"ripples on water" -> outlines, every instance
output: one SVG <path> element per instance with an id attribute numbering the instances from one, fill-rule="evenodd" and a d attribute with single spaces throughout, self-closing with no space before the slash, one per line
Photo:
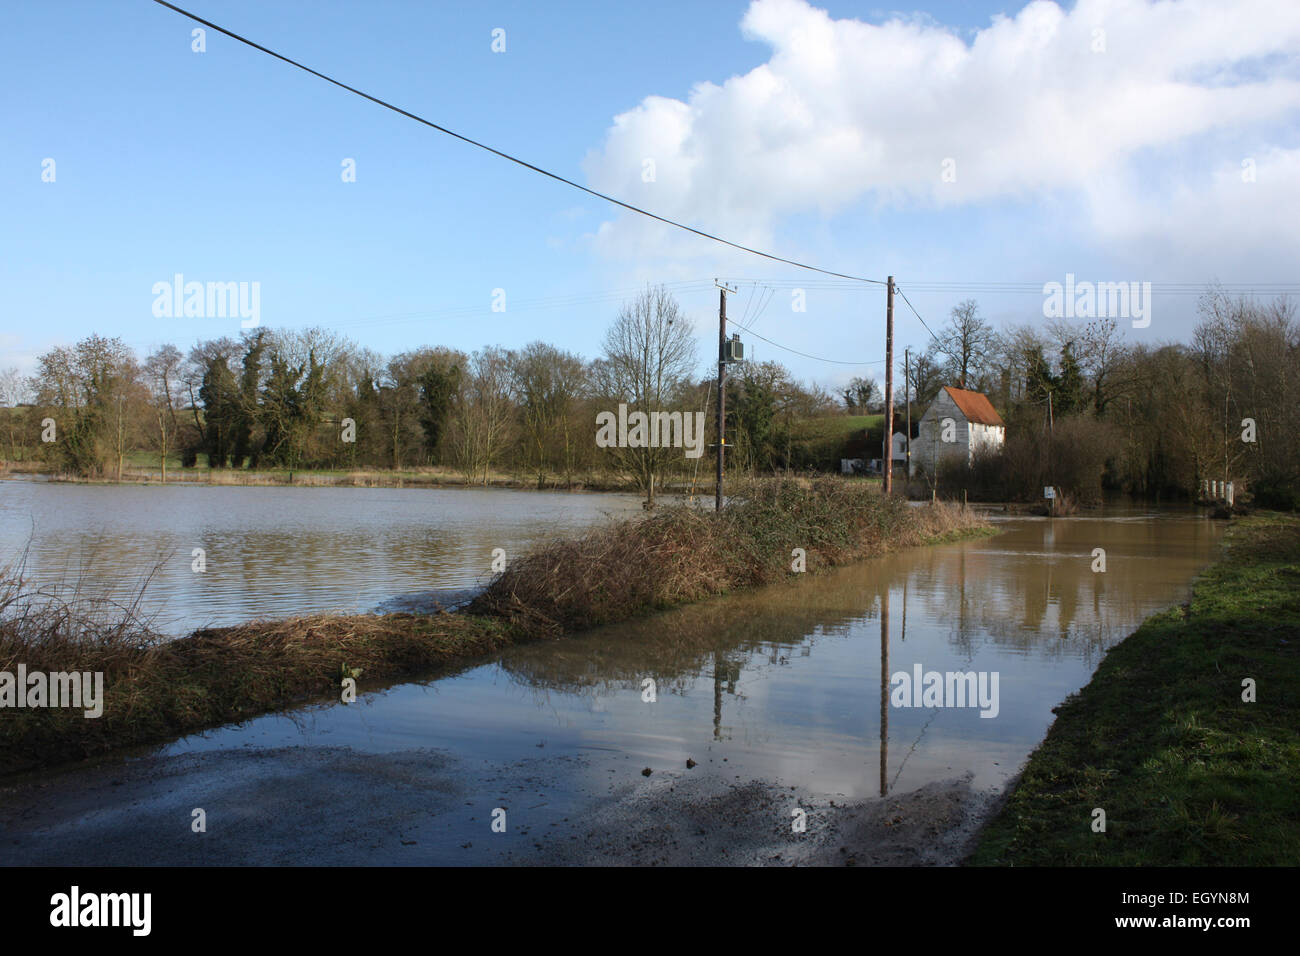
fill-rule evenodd
<path id="1" fill-rule="evenodd" d="M 84 593 L 128 602 L 148 579 L 143 608 L 164 634 L 179 635 L 202 626 L 321 611 L 371 611 L 381 604 L 413 593 L 471 588 L 488 580 L 494 547 L 515 555 L 546 536 L 571 534 L 614 516 L 642 515 L 639 499 L 631 495 L 544 493 L 495 489 L 404 489 L 93 485 L 10 480 L 0 482 L 0 566 L 28 548 L 26 572 L 34 586 L 80 586 Z M 204 551 L 205 573 L 192 571 L 196 547 Z"/>

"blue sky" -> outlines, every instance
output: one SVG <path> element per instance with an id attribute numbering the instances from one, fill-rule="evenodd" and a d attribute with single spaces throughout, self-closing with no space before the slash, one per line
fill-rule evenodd
<path id="1" fill-rule="evenodd" d="M 837 271 L 897 281 L 934 328 L 957 301 L 974 296 L 994 323 L 1043 323 L 1041 285 L 1073 273 L 1083 279 L 1156 283 L 1152 326 L 1129 331 L 1131 341 L 1184 339 L 1194 321 L 1195 296 L 1162 293 L 1171 284 L 1299 282 L 1300 134 L 1300 23 L 1292 5 L 1239 3 L 930 3 L 899 13 L 856 2 L 562 3 L 334 3 L 279 0 L 193 0 L 179 5 L 393 103 L 550 170 L 706 230 Z M 120 336 L 138 350 L 239 333 L 237 319 L 154 317 L 152 285 L 181 273 L 187 280 L 260 282 L 263 326 L 328 326 L 385 355 L 420 345 L 516 347 L 539 338 L 592 358 L 621 301 L 646 281 L 670 282 L 698 329 L 703 370 L 716 329 L 714 276 L 766 282 L 766 308 L 755 318 L 762 287 L 743 283 L 729 310 L 760 334 L 797 350 L 849 362 L 883 358 L 884 293 L 877 287 L 837 291 L 815 276 L 638 221 L 597 200 L 412 122 L 209 30 L 203 54 L 191 51 L 193 22 L 147 0 L 11 4 L 1 42 L 0 366 L 30 371 L 36 354 L 94 332 Z M 882 367 L 819 363 L 750 339 L 750 356 L 781 359 L 801 377 L 829 385 Z M 900 301 L 897 343 L 922 349 L 929 337 Z M 342 182 L 342 162 L 354 158 L 357 182 Z M 491 50 L 493 29 L 505 29 L 505 53 Z M 491 311 L 493 289 L 505 289 L 505 312 Z M 974 283 L 1022 283 L 1013 295 Z M 42 182 L 44 159 L 55 160 L 55 182 Z M 794 311 L 794 289 L 803 288 L 806 312 Z M 941 178 L 944 160 L 953 159 L 955 182 Z"/>

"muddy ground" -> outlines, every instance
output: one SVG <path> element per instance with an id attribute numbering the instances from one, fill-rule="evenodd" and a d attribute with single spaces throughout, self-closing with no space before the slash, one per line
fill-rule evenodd
<path id="1" fill-rule="evenodd" d="M 993 808 L 997 794 L 972 790 L 969 776 L 933 783 L 911 792 L 851 803 L 761 781 L 731 779 L 724 763 L 707 760 L 695 767 L 653 768 L 650 776 L 618 755 L 548 755 L 502 765 L 476 764 L 426 749 L 374 755 L 342 747 L 243 748 L 105 761 L 0 784 L 0 865 L 667 865 L 830 865 L 834 866 L 955 865 L 968 852 L 978 828 Z M 492 831 L 496 809 L 505 809 L 505 833 Z M 807 814 L 804 833 L 792 829 L 796 807 Z M 205 832 L 196 832 L 196 809 L 204 810 Z"/>

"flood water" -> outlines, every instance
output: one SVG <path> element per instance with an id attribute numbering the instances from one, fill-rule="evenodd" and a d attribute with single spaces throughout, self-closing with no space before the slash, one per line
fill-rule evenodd
<path id="1" fill-rule="evenodd" d="M 513 786 L 534 820 L 557 822 L 617 786 L 641 786 L 640 770 L 682 775 L 687 758 L 731 782 L 762 781 L 844 800 L 864 800 L 966 775 L 974 787 L 996 793 L 1016 773 L 1053 721 L 1052 707 L 1087 683 L 1104 652 L 1152 613 L 1185 600 L 1195 574 L 1214 559 L 1222 525 L 1193 513 L 1126 510 L 1073 518 L 1000 519 L 996 537 L 913 549 L 756 592 L 716 599 L 562 640 L 519 647 L 452 677 L 369 689 L 352 705 L 316 705 L 175 742 L 159 752 L 166 759 L 345 748 L 377 762 L 436 752 L 471 771 L 494 767 L 493 789 L 474 790 L 436 828 L 421 831 L 422 862 L 493 862 L 485 841 L 467 839 Z M 362 604 L 383 598 L 383 568 L 392 568 L 390 591 L 417 590 L 434 581 L 457 587 L 481 577 L 492 546 L 515 547 L 539 531 L 603 520 L 603 512 L 640 511 L 634 499 L 518 492 L 213 489 L 139 489 L 70 487 L 34 492 L 65 495 L 37 529 L 66 548 L 82 534 L 167 514 L 188 515 L 181 531 L 153 531 L 180 548 L 196 538 L 242 571 L 243 592 L 230 578 L 205 611 L 224 619 L 352 599 Z M 997 680 L 994 707 L 898 705 L 890 679 L 915 670 L 970 673 Z M 104 536 L 121 568 L 151 558 L 156 543 Z M 20 524 L 7 514 L 2 531 L 13 542 Z M 1105 572 L 1093 571 L 1098 547 L 1105 551 Z M 218 513 L 194 511 L 200 498 Z M 385 786 L 366 796 L 383 803 Z"/>
<path id="2" fill-rule="evenodd" d="M 550 535 L 568 535 L 611 518 L 643 513 L 638 498 L 632 495 L 543 493 L 497 489 L 314 488 L 181 485 L 99 485 L 13 480 L 0 481 L 0 568 L 27 549 L 25 576 L 33 587 L 80 588 L 83 594 L 129 604 L 147 580 L 142 609 L 164 635 L 178 636 L 203 626 L 324 611 L 372 611 L 381 603 L 434 590 L 469 588 L 489 580 L 495 547 L 513 555 Z M 194 549 L 201 549 L 205 571 L 196 573 Z"/>
<path id="3" fill-rule="evenodd" d="M 725 758 L 732 774 L 861 798 L 971 771 L 976 786 L 998 787 L 1013 775 L 1050 726 L 1053 707 L 1087 682 L 1104 652 L 1155 611 L 1184 601 L 1195 573 L 1211 561 L 1222 525 L 1195 515 L 1135 512 L 1097 518 L 1007 520 L 996 537 L 906 551 L 760 591 L 717 599 L 558 641 L 513 648 L 495 661 L 432 684 L 405 684 L 368 695 L 362 707 L 333 706 L 288 718 L 271 716 L 175 749 L 321 742 L 383 753 L 427 746 L 500 761 L 537 755 L 540 742 L 549 754 L 598 752 L 652 769 Z M 887 675 L 915 670 L 998 673 L 997 716 L 981 717 L 978 708 L 882 706 L 882 639 Z M 1092 571 L 1096 547 L 1106 550 L 1106 572 Z M 607 769 L 596 760 L 589 784 L 598 785 Z M 646 677 L 655 681 L 655 702 L 645 701 Z"/>

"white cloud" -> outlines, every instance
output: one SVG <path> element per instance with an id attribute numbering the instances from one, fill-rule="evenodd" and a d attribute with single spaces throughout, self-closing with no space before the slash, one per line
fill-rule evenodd
<path id="1" fill-rule="evenodd" d="M 864 198 L 901 207 L 946 207 L 1078 193 L 1093 216 L 1089 238 L 1147 235 L 1155 222 L 1178 232 L 1296 235 L 1296 227 L 1275 196 L 1295 197 L 1295 154 L 1269 138 L 1292 127 L 1300 103 L 1300 3 L 1253 0 L 1154 2 L 1146 0 L 1082 0 L 1068 13 L 1052 2 L 1032 2 L 1012 18 L 1001 16 L 967 40 L 926 18 L 894 19 L 879 25 L 835 18 L 801 0 L 754 0 L 740 23 L 745 36 L 771 47 L 770 59 L 742 76 L 695 86 L 686 102 L 654 95 L 616 117 L 603 145 L 584 160 L 592 187 L 669 217 L 703 225 L 744 244 L 769 245 L 780 217 L 802 212 L 831 216 Z M 602 222 L 593 245 L 607 255 L 639 258 L 702 251 L 697 242 L 629 213 Z M 1255 145 L 1259 187 L 1242 202 L 1240 177 L 1224 172 L 1225 157 L 1207 148 L 1235 136 Z M 1158 210 L 1136 185 L 1135 168 L 1175 154 L 1177 168 L 1161 180 Z M 943 182 L 944 159 L 955 160 L 956 182 Z M 654 160 L 654 182 L 644 181 L 646 159 Z"/>
<path id="2" fill-rule="evenodd" d="M 1141 189 L 1126 177 L 1101 178 L 1088 185 L 1087 194 L 1095 235 L 1102 240 L 1155 243 L 1165 241 L 1227 261 L 1258 254 L 1264 246 L 1267 252 L 1294 263 L 1296 247 L 1300 247 L 1300 221 L 1294 213 L 1300 206 L 1300 148 L 1265 147 L 1248 155 L 1209 162 L 1199 175 Z M 1286 275 L 1273 275 L 1279 282 L 1292 279 L 1289 268 Z M 1276 242 L 1291 248 L 1277 249 Z"/>

